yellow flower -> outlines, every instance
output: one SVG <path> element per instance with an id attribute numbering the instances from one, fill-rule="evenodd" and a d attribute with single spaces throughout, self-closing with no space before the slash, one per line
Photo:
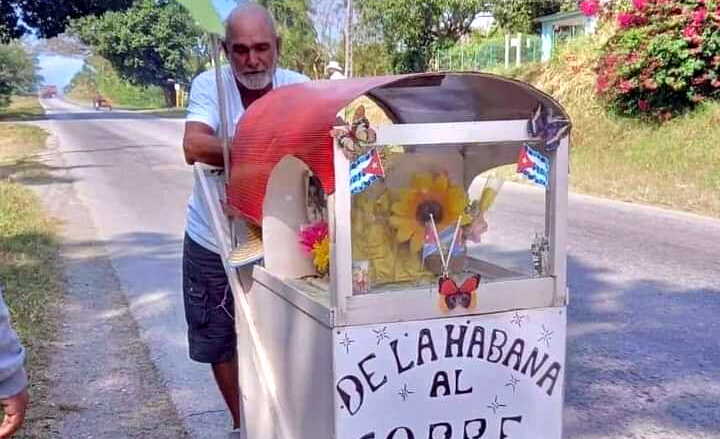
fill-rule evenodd
<path id="1" fill-rule="evenodd" d="M 451 183 L 446 174 L 417 173 L 412 177 L 410 187 L 399 191 L 397 199 L 392 205 L 392 214 L 390 218 L 390 223 L 396 230 L 396 241 L 400 243 L 409 242 L 411 253 L 416 253 L 420 251 L 425 240 L 426 226 L 432 216 L 439 232 L 450 226 L 455 226 L 459 216 L 462 216 L 461 223 L 466 224 L 468 219 L 464 213 L 467 202 L 466 194 L 462 188 Z"/>
<path id="2" fill-rule="evenodd" d="M 317 271 L 321 274 L 326 274 L 329 268 L 330 252 L 330 241 L 327 236 L 319 242 L 315 243 L 312 249 L 313 263 Z"/>

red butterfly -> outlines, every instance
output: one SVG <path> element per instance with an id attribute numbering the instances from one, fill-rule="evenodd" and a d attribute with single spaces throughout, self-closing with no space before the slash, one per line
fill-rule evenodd
<path id="1" fill-rule="evenodd" d="M 465 308 L 469 308 L 472 302 L 474 292 L 478 287 L 480 283 L 481 277 L 479 274 L 475 274 L 468 278 L 458 287 L 454 280 L 447 276 L 443 276 L 439 278 L 439 294 L 444 297 L 445 304 L 449 310 L 452 310 L 459 305 Z"/>

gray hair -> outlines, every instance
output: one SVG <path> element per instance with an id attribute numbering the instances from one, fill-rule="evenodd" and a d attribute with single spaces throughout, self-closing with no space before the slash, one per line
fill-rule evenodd
<path id="1" fill-rule="evenodd" d="M 253 14 L 261 17 L 272 30 L 274 35 L 277 36 L 277 32 L 274 18 L 272 16 L 268 10 L 263 6 L 251 0 L 246 0 L 241 3 L 232 10 L 225 21 L 226 40 L 227 39 L 232 28 L 233 23 L 237 18 L 239 16 L 246 14 L 252 15 Z"/>

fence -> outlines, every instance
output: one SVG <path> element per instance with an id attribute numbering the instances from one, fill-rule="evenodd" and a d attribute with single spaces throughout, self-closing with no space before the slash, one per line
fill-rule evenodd
<path id="1" fill-rule="evenodd" d="M 536 62 L 541 60 L 542 53 L 541 48 L 541 38 L 536 35 L 526 35 L 518 34 L 513 36 L 507 35 L 503 37 L 486 40 L 476 44 L 457 45 L 445 50 L 438 50 L 433 59 L 430 66 L 432 71 L 459 71 L 486 70 L 498 66 L 513 66 L 528 62 Z"/>

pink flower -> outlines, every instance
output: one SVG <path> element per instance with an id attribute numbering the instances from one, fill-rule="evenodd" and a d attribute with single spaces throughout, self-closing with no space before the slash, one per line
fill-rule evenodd
<path id="1" fill-rule="evenodd" d="M 630 27 L 634 24 L 635 20 L 634 16 L 633 14 L 625 13 L 620 13 L 617 17 L 618 22 L 619 26 L 623 29 L 626 29 Z"/>
<path id="2" fill-rule="evenodd" d="M 638 101 L 638 106 L 641 111 L 647 111 L 650 109 L 650 105 L 647 100 L 641 100 L 643 99 L 639 100 Z"/>
<path id="3" fill-rule="evenodd" d="M 604 75 L 602 75 L 597 77 L 596 88 L 597 93 L 601 94 L 605 92 L 608 88 L 609 86 L 609 82 L 608 78 Z"/>
<path id="4" fill-rule="evenodd" d="M 306 253 L 310 254 L 316 244 L 320 243 L 325 238 L 328 236 L 328 225 L 325 221 L 320 221 L 309 225 L 302 226 L 300 230 L 299 237 L 300 243 Z"/>
<path id="5" fill-rule="evenodd" d="M 694 11 L 693 16 L 693 24 L 698 25 L 702 24 L 705 20 L 707 17 L 707 10 L 705 7 L 701 7 Z"/>
<path id="6" fill-rule="evenodd" d="M 580 3 L 579 8 L 585 16 L 592 16 L 596 15 L 599 10 L 600 5 L 599 4 L 599 0 L 584 0 Z"/>
<path id="7" fill-rule="evenodd" d="M 683 31 L 683 36 L 686 38 L 691 39 L 697 36 L 698 36 L 697 28 L 691 25 L 686 27 Z"/>
<path id="8" fill-rule="evenodd" d="M 621 93 L 627 93 L 631 91 L 634 87 L 633 83 L 628 80 L 624 80 L 620 82 L 619 87 Z"/>
<path id="9" fill-rule="evenodd" d="M 647 0 L 633 0 L 632 2 L 634 7 L 636 10 L 640 10 L 644 9 L 647 3 Z"/>

